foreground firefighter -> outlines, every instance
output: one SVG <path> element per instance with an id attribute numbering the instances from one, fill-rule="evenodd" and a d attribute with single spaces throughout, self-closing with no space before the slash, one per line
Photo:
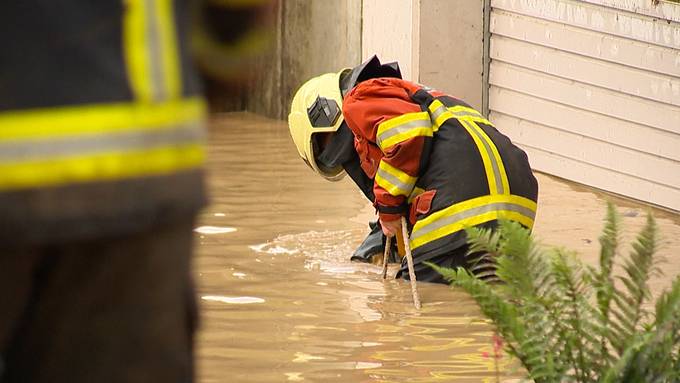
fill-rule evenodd
<path id="1" fill-rule="evenodd" d="M 233 1 L 71 1 L 57 2 L 43 1 L 6 2 L 0 15 L 0 35 L 10 36 L 0 62 L 0 383 L 34 383 L 193 382 L 193 341 L 197 314 L 190 268 L 194 218 L 205 202 L 203 179 L 204 104 L 200 83 L 190 56 L 209 71 L 226 80 L 244 78 L 241 50 L 254 55 L 253 41 L 263 41 L 267 26 L 256 24 L 258 13 L 269 14 L 267 0 Z M 237 19 L 239 28 L 216 28 L 207 22 L 231 26 Z M 198 40 L 193 56 L 189 54 L 189 41 Z M 187 35 L 192 19 L 195 25 L 194 40 Z"/>
<path id="2" fill-rule="evenodd" d="M 295 94 L 289 119 L 290 133 L 301 157 L 317 173 L 328 180 L 337 181 L 347 173 L 376 208 L 383 235 L 392 236 L 401 229 L 401 216 L 407 217 L 417 280 L 444 283 L 442 277 L 422 262 L 428 261 L 446 267 L 469 266 L 464 228 L 473 226 L 496 227 L 498 219 L 514 220 L 531 229 L 534 223 L 538 187 L 525 154 L 478 112 L 460 100 L 432 89 L 402 79 L 397 63 L 382 64 L 374 57 L 358 67 L 315 77 L 304 84 Z M 370 243 L 377 237 L 374 232 L 361 247 L 376 250 Z M 402 262 L 398 276 L 408 278 L 406 263 Z"/>

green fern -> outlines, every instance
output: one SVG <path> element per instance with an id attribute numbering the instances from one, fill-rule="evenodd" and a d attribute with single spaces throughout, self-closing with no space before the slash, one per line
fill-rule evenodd
<path id="1" fill-rule="evenodd" d="M 623 275 L 613 276 L 615 262 L 619 255 L 620 218 L 612 204 L 608 204 L 604 230 L 600 240 L 601 247 L 599 268 L 585 266 L 574 253 L 564 249 L 545 249 L 535 241 L 528 230 L 513 222 L 501 221 L 495 230 L 472 228 L 467 230 L 470 253 L 477 256 L 470 271 L 464 269 L 452 270 L 430 265 L 455 286 L 466 290 L 479 305 L 483 314 L 491 319 L 504 339 L 508 353 L 518 358 L 535 382 L 667 382 L 680 381 L 680 279 L 675 280 L 671 290 L 661 295 L 653 313 L 645 308 L 651 299 L 649 278 L 659 271 L 658 260 L 654 258 L 658 241 L 657 228 L 654 220 L 649 214 L 645 226 L 638 236 L 629 255 L 621 261 Z M 479 270 L 486 270 L 485 279 L 474 273 Z M 489 279 L 488 270 L 495 271 L 495 279 Z M 617 289 L 616 280 L 622 285 Z"/>

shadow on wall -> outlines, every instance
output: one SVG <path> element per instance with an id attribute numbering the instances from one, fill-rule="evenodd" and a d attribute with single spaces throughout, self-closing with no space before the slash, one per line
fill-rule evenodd
<path id="1" fill-rule="evenodd" d="M 267 10 L 266 19 L 271 20 L 269 35 L 269 45 L 252 60 L 245 61 L 246 67 L 236 73 L 237 82 L 228 90 L 224 89 L 221 81 L 217 81 L 211 76 L 207 82 L 207 91 L 212 112 L 220 112 L 245 110 L 272 118 L 285 119 L 289 111 L 290 103 L 297 88 L 308 79 L 318 74 L 336 71 L 344 67 L 353 67 L 361 62 L 361 0 L 337 0 L 321 1 L 287 0 L 277 2 Z"/>

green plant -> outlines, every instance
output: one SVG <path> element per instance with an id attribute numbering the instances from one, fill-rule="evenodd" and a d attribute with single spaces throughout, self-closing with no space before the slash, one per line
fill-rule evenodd
<path id="1" fill-rule="evenodd" d="M 561 248 L 546 249 L 535 241 L 528 230 L 514 222 L 504 221 L 494 231 L 474 228 L 467 230 L 470 252 L 483 254 L 469 272 L 462 268 L 455 270 L 432 266 L 455 286 L 463 288 L 475 299 L 484 314 L 490 318 L 503 338 L 506 351 L 519 359 L 535 382 L 680 382 L 680 278 L 675 279 L 670 290 L 663 293 L 656 302 L 655 311 L 647 308 L 652 299 L 648 282 L 650 277 L 660 272 L 655 254 L 658 241 L 657 227 L 652 216 L 648 215 L 646 223 L 633 245 L 630 254 L 622 259 L 620 276 L 614 274 L 615 262 L 619 256 L 620 218 L 613 205 L 608 204 L 604 232 L 600 238 L 601 249 L 598 267 L 587 266 L 581 262 L 574 252 Z M 495 277 L 474 275 L 475 270 L 482 270 L 495 267 Z"/>

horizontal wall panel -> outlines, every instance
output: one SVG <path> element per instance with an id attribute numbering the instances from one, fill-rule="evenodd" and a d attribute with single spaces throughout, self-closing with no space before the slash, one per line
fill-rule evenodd
<path id="1" fill-rule="evenodd" d="M 667 47 L 680 50 L 680 31 L 675 23 L 651 17 L 622 11 L 609 7 L 604 7 L 576 0 L 492 0 L 492 7 L 498 9 L 551 21 L 593 30 L 630 39 Z"/>
<path id="2" fill-rule="evenodd" d="M 680 22 L 680 7 L 666 0 L 657 1 L 657 5 L 653 0 L 581 0 L 584 2 L 630 12 L 661 19 L 669 21 Z"/>
<path id="3" fill-rule="evenodd" d="M 571 26 L 530 17 L 526 17 L 508 12 L 497 10 L 492 14 L 490 27 L 494 37 L 503 36 L 512 38 L 535 44 L 602 60 L 662 74 L 680 77 L 680 51 L 606 34 Z"/>
<path id="4" fill-rule="evenodd" d="M 491 43 L 491 59 L 498 59 L 515 65 L 553 75 L 604 88 L 622 93 L 680 106 L 680 78 L 653 73 L 558 50 L 504 37 L 494 37 Z"/>
<path id="5" fill-rule="evenodd" d="M 606 169 L 601 168 L 582 162 L 563 157 L 540 149 L 522 145 L 522 149 L 526 151 L 535 170 L 551 174 L 583 184 L 625 196 L 672 209 L 680 212 L 680 190 L 668 187 Z M 540 190 L 539 192 L 539 210 L 540 208 Z"/>
<path id="6" fill-rule="evenodd" d="M 648 126 L 633 123 L 608 116 L 571 107 L 510 90 L 491 86 L 490 93 L 490 108 L 494 111 L 530 121 L 553 128 L 566 130 L 607 143 L 655 155 L 680 162 L 680 135 L 674 134 Z M 504 129 L 504 125 L 499 125 L 499 129 Z"/>
<path id="7" fill-rule="evenodd" d="M 515 142 L 532 147 L 539 147 L 543 150 L 568 158 L 631 176 L 672 187 L 680 184 L 680 162 L 671 160 L 619 146 L 609 145 L 605 142 L 588 137 L 572 132 L 561 130 L 503 114 L 492 113 L 491 117 L 496 125 Z"/>
<path id="8" fill-rule="evenodd" d="M 570 80 L 560 78 L 496 60 L 490 70 L 490 84 L 510 89 L 574 107 L 613 116 L 624 120 L 659 128 L 675 133 L 680 134 L 680 107 L 659 103 Z"/>

